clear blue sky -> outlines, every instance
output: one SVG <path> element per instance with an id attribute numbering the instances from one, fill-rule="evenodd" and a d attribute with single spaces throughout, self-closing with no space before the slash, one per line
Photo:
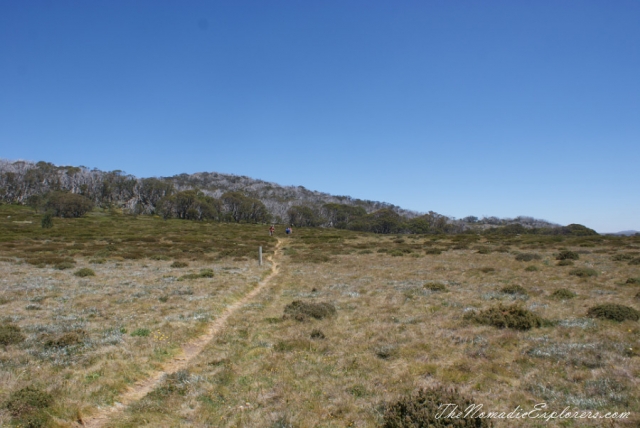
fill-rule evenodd
<path id="1" fill-rule="evenodd" d="M 528 215 L 563 224 L 580 223 L 605 233 L 640 227 L 640 4 L 637 0 L 597 1 L 165 1 L 24 1 L 0 0 L 0 157 L 120 170 L 141 177 L 210 171 L 230 173 L 337 194 L 387 202 L 418 211 L 434 211 L 459 218 L 467 215 L 509 217 Z"/>

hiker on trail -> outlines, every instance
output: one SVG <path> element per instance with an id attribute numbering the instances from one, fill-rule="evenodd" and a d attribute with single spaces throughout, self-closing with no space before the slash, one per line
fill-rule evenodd
<path id="1" fill-rule="evenodd" d="M 269 235 L 272 236 L 273 236 L 275 229 L 273 225 L 271 225 L 269 229 Z"/>
<path id="2" fill-rule="evenodd" d="M 291 230 L 288 226 L 285 230 L 285 232 L 288 236 L 291 232 Z"/>

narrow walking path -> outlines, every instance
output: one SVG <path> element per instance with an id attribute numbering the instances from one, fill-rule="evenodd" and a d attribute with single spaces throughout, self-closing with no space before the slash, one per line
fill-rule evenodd
<path id="1" fill-rule="evenodd" d="M 180 353 L 171 361 L 165 364 L 162 370 L 154 372 L 147 378 L 140 381 L 119 396 L 117 404 L 110 407 L 101 409 L 95 414 L 83 420 L 79 426 L 98 428 L 102 426 L 132 403 L 141 399 L 159 385 L 165 375 L 171 374 L 186 368 L 191 362 L 220 331 L 229 317 L 264 289 L 277 274 L 279 270 L 276 260 L 280 254 L 280 249 L 283 241 L 279 238 L 273 255 L 266 258 L 271 264 L 271 272 L 252 290 L 239 300 L 227 307 L 226 311 L 211 324 L 206 333 L 183 345 Z"/>

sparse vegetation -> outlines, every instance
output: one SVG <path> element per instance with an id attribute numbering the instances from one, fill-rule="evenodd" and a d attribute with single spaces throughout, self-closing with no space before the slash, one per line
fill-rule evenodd
<path id="1" fill-rule="evenodd" d="M 557 262 L 557 266 L 573 266 L 574 264 L 573 260 L 565 259 L 564 259 Z"/>
<path id="2" fill-rule="evenodd" d="M 540 270 L 537 266 L 533 265 L 530 265 L 525 268 L 525 271 L 530 272 L 535 272 Z"/>
<path id="3" fill-rule="evenodd" d="M 185 365 L 181 375 L 164 377 L 145 398 L 131 403 L 106 424 L 110 426 L 178 426 L 186 424 L 220 426 L 339 426 L 379 426 L 384 423 L 383 403 L 390 403 L 428 384 L 474 392 L 472 398 L 492 410 L 510 410 L 527 402 L 547 402 L 550 410 L 562 410 L 568 403 L 588 409 L 627 410 L 640 415 L 634 378 L 626 375 L 636 357 L 637 321 L 611 322 L 585 316 L 589 305 L 618 302 L 636 307 L 638 288 L 624 282 L 639 275 L 633 266 L 611 260 L 612 253 L 637 253 L 640 242 L 636 237 L 545 236 L 532 234 L 384 235 L 325 228 L 296 228 L 276 256 L 279 271 L 259 293 L 241 305 L 233 305 L 269 274 L 269 263 L 257 266 L 257 246 L 270 258 L 277 239 L 269 237 L 264 226 L 245 223 L 227 224 L 213 220 L 187 221 L 146 216 L 131 217 L 119 209 L 97 209 L 81 218 L 58 218 L 52 230 L 39 227 L 40 214 L 28 208 L 0 205 L 0 276 L 3 280 L 1 325 L 16 325 L 25 340 L 0 347 L 0 365 L 4 391 L 0 399 L 0 425 L 23 425 L 4 407 L 11 394 L 35 383 L 55 393 L 55 402 L 42 413 L 52 416 L 43 425 L 74 425 L 120 401 L 122 393 L 179 360 L 184 344 L 194 344 L 229 307 L 236 308 L 203 351 Z M 583 281 L 554 266 L 559 247 L 574 249 L 589 245 L 576 264 L 603 273 Z M 292 300 L 315 305 L 331 302 L 330 317 L 318 318 L 282 313 Z M 95 268 L 97 277 L 88 282 L 71 276 L 75 268 L 62 271 L 51 269 L 64 262 Z M 504 312 L 489 319 L 517 318 L 514 328 L 504 319 L 496 327 L 474 321 L 479 314 L 503 303 Z M 540 254 L 540 261 L 526 264 L 515 260 L 515 251 Z M 198 274 L 210 268 L 213 278 L 177 281 L 182 274 Z M 517 283 L 530 294 L 504 294 L 500 288 Z M 534 318 L 518 317 L 509 308 L 513 299 Z M 580 296 L 571 300 L 554 295 L 561 286 Z M 441 255 L 424 257 L 426 247 L 442 249 Z M 170 266 L 174 260 L 190 264 L 184 271 Z M 430 291 L 427 283 L 445 287 L 446 293 Z M 488 254 L 476 254 L 479 245 L 494 250 Z M 447 251 L 462 243 L 471 250 Z M 584 421 L 584 426 L 597 427 L 597 421 Z M 327 265 L 311 261 L 327 257 Z M 524 271 L 534 263 L 539 271 Z M 508 247 L 511 255 L 497 251 Z M 391 257 L 393 250 L 405 256 Z"/>
<path id="4" fill-rule="evenodd" d="M 429 282 L 425 284 L 424 283 L 424 288 L 428 290 L 433 292 L 437 292 L 446 291 L 446 286 L 441 283 Z"/>

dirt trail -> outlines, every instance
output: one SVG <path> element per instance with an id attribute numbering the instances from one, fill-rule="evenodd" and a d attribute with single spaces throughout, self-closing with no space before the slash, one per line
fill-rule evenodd
<path id="1" fill-rule="evenodd" d="M 273 256 L 268 256 L 267 260 L 271 263 L 271 272 L 252 290 L 239 300 L 229 306 L 209 327 L 205 334 L 182 346 L 180 354 L 164 365 L 162 370 L 154 372 L 146 379 L 141 380 L 120 395 L 116 404 L 110 407 L 101 409 L 95 414 L 83 420 L 81 424 L 75 426 L 98 428 L 102 426 L 132 403 L 141 399 L 159 385 L 165 375 L 174 373 L 187 367 L 191 362 L 220 331 L 229 317 L 266 287 L 272 279 L 278 273 L 279 267 L 275 260 L 279 254 L 282 240 L 278 239 Z"/>

